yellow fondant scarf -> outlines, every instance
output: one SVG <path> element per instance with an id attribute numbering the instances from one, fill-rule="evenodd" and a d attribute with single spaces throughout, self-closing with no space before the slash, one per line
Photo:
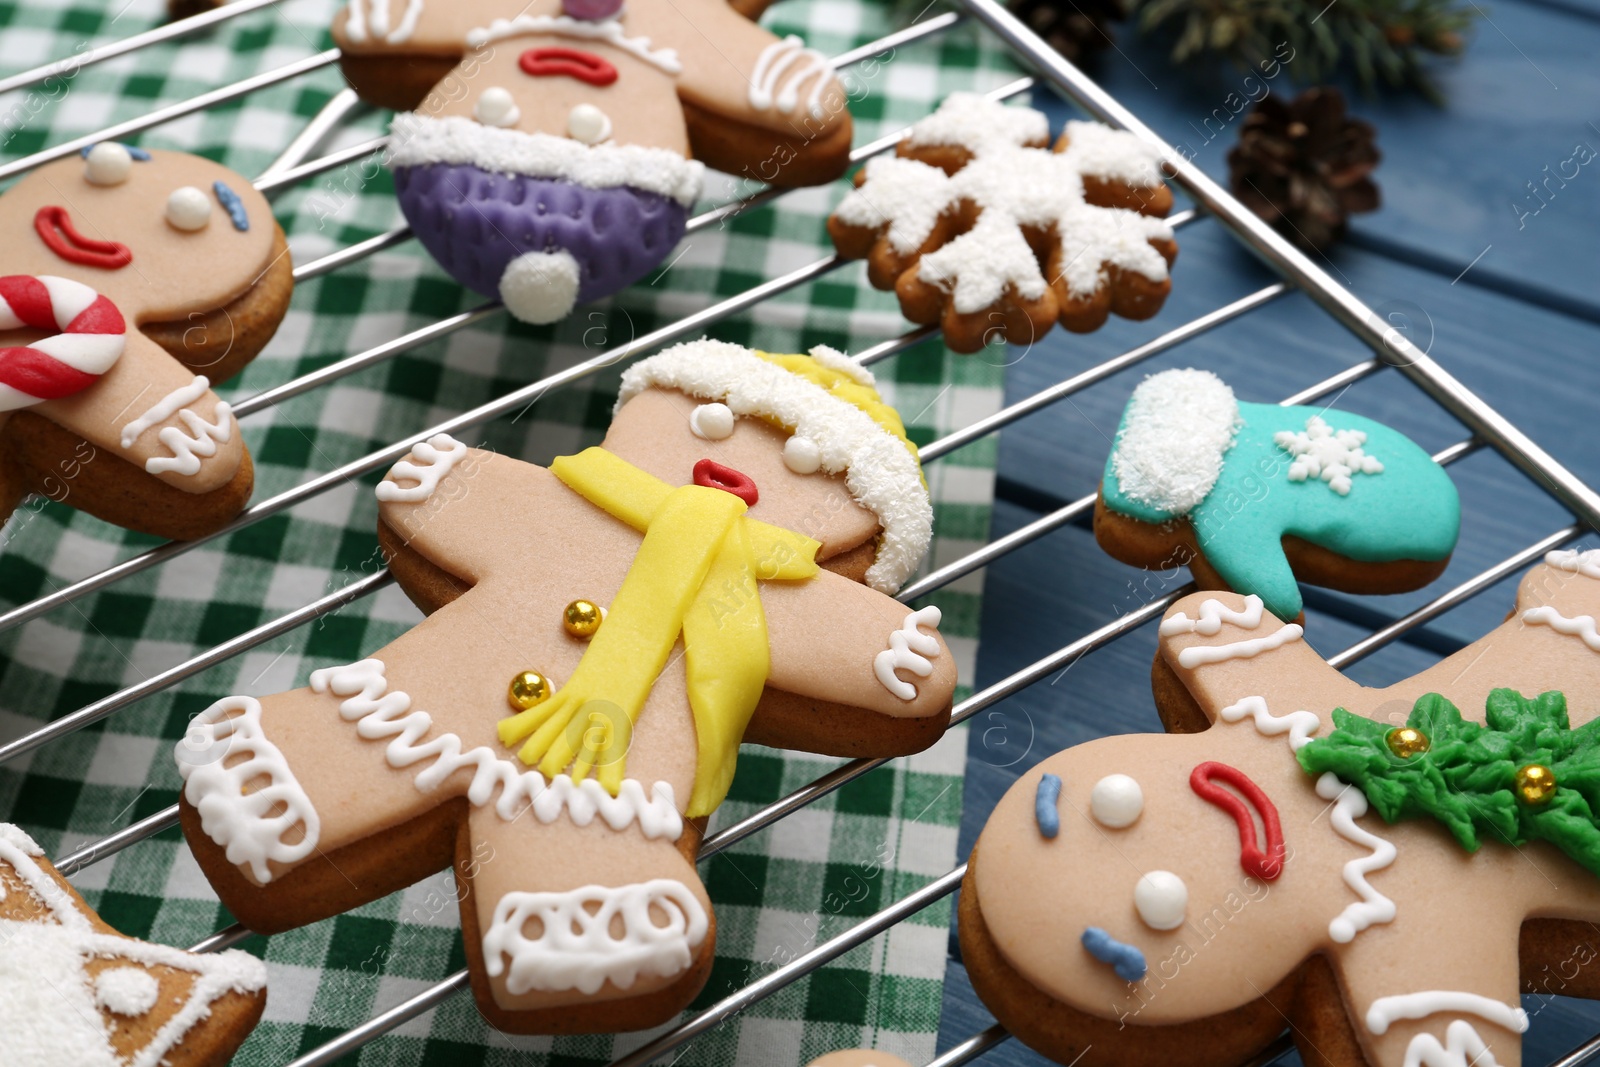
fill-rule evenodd
<path id="1" fill-rule="evenodd" d="M 756 581 L 809 579 L 817 573 L 816 540 L 746 517 L 744 501 L 722 490 L 691 485 L 674 488 L 599 447 L 552 461 L 549 470 L 579 495 L 645 535 L 619 591 L 571 678 L 544 703 L 500 722 L 501 741 L 510 747 L 524 740 L 518 757 L 550 778 L 571 766 L 571 777 L 580 781 L 593 769 L 600 784 L 615 796 L 622 783 L 631 729 L 681 633 L 684 642 L 688 693 L 697 731 L 698 769 L 685 815 L 708 815 L 723 799 L 732 780 L 738 748 L 765 683 L 769 665 L 766 623 Z"/>

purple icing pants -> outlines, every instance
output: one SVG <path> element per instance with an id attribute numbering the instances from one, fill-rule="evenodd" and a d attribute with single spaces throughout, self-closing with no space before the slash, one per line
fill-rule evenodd
<path id="1" fill-rule="evenodd" d="M 596 189 L 554 179 L 495 173 L 468 164 L 428 164 L 394 170 L 399 205 L 420 242 L 450 275 L 473 291 L 503 300 L 513 315 L 530 322 L 550 322 L 565 316 L 575 304 L 609 296 L 632 283 L 666 258 L 683 234 L 688 210 L 671 198 L 627 187 Z"/>

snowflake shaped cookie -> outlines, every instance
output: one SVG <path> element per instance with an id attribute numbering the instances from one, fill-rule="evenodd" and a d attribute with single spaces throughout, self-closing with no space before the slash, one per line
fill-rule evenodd
<path id="1" fill-rule="evenodd" d="M 972 353 L 994 338 L 1026 344 L 1058 322 L 1075 333 L 1095 330 L 1111 313 L 1142 320 L 1158 312 L 1170 288 L 1168 269 L 1177 252 L 1171 227 L 1160 218 L 1172 207 L 1171 191 L 1162 182 L 1157 154 L 1133 136 L 1092 122 L 1069 122 L 1052 151 L 1046 116 L 1032 109 L 1007 107 L 975 94 L 953 94 L 929 117 L 914 125 L 894 156 L 871 159 L 828 223 L 840 255 L 868 260 L 868 276 L 875 288 L 896 290 L 905 316 L 918 323 L 941 323 L 947 344 L 957 351 Z"/>
<path id="2" fill-rule="evenodd" d="M 1381 473 L 1384 468 L 1380 461 L 1363 450 L 1368 434 L 1357 430 L 1335 430 L 1320 416 L 1313 416 L 1307 420 L 1304 432 L 1280 431 L 1274 435 L 1274 443 L 1294 457 L 1287 474 L 1289 480 L 1297 482 L 1317 478 L 1327 483 L 1332 491 L 1342 496 L 1348 495 L 1352 486 L 1352 475 L 1358 473 L 1371 475 Z"/>

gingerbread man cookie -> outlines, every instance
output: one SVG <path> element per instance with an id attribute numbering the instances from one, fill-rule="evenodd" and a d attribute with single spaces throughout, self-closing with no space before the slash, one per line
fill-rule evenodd
<path id="1" fill-rule="evenodd" d="M 222 1067 L 258 1022 L 266 1001 L 266 969 L 256 957 L 237 950 L 201 955 L 125 937 L 100 920 L 48 861 L 33 840 L 15 825 L 0 824 L 0 1058 L 10 1067 Z"/>
<path id="2" fill-rule="evenodd" d="M 1512 1067 L 1519 1063 L 1523 989 L 1600 998 L 1593 925 L 1600 916 L 1600 793 L 1595 788 L 1596 693 L 1600 693 L 1600 552 L 1555 552 L 1523 578 L 1513 614 L 1495 631 L 1422 673 L 1385 689 L 1362 688 L 1330 667 L 1306 644 L 1300 626 L 1273 618 L 1254 595 L 1196 593 L 1176 603 L 1161 624 L 1154 692 L 1171 734 L 1100 738 L 1045 759 L 1004 796 L 977 842 L 960 906 L 962 946 L 974 986 L 1002 1022 L 1047 1056 L 1087 1064 L 1235 1064 L 1289 1027 L 1306 1060 L 1335 1067 Z"/>
<path id="3" fill-rule="evenodd" d="M 1408 437 L 1373 420 L 1320 407 L 1245 403 L 1211 372 L 1184 368 L 1150 376 L 1133 392 L 1105 467 L 1094 516 L 1095 538 L 1110 555 L 1131 565 L 1165 569 L 1188 565 L 1199 587 L 1258 594 L 1272 613 L 1291 620 L 1302 612 L 1299 581 L 1364 594 L 1405 592 L 1426 585 L 1444 571 L 1456 543 L 1460 520 L 1459 498 L 1450 476 Z"/>
<path id="4" fill-rule="evenodd" d="M 821 184 L 847 167 L 852 129 L 845 96 L 828 60 L 792 36 L 779 39 L 717 0 L 539 0 L 514 6 L 487 0 L 352 0 L 333 24 L 346 78 L 366 100 L 397 109 L 389 158 L 401 207 L 420 241 L 454 279 L 483 295 L 500 298 L 515 317 L 537 324 L 561 319 L 575 304 L 613 295 L 661 263 L 678 243 L 701 187 L 703 165 L 777 186 Z"/>
<path id="5" fill-rule="evenodd" d="M 251 492 L 254 471 L 229 408 L 210 388 L 237 373 L 267 344 L 286 311 L 294 283 L 287 244 L 264 198 L 238 174 L 201 157 L 105 143 L 35 170 L 0 196 L 0 219 L 13 219 L 0 277 L 0 519 L 10 514 L 25 494 L 36 491 L 124 527 L 174 539 L 198 537 L 227 523 L 243 508 Z"/>
<path id="6" fill-rule="evenodd" d="M 931 746 L 947 724 L 956 674 L 933 607 L 912 611 L 887 595 L 913 573 L 930 539 L 931 509 L 913 445 L 861 366 L 824 348 L 809 356 L 770 356 L 715 341 L 680 345 L 628 369 L 604 444 L 540 467 L 470 448 L 442 434 L 416 446 L 379 487 L 381 539 L 399 582 L 431 617 L 367 660 L 312 673 L 309 688 L 268 698 L 230 697 L 199 715 L 178 751 L 184 828 L 202 868 L 234 914 L 252 930 L 271 931 L 308 923 L 383 896 L 455 861 L 472 984 L 482 1011 L 496 1027 L 521 1032 L 615 1031 L 656 1025 L 687 1005 L 708 976 L 715 921 L 694 865 L 703 822 L 727 792 L 741 740 L 836 754 L 889 756 Z"/>
<path id="7" fill-rule="evenodd" d="M 857 176 L 858 188 L 843 200 L 829 220 L 829 231 L 842 257 L 867 259 L 869 281 L 877 288 L 896 291 L 904 315 L 916 323 L 940 324 L 947 344 L 957 352 L 974 352 L 995 338 L 1026 345 L 1058 323 L 1077 333 L 1098 329 L 1110 314 L 1144 320 L 1159 311 L 1170 288 L 1168 269 L 1178 254 L 1171 227 L 1161 219 L 1173 205 L 1155 151 L 1132 135 L 1091 122 L 1069 122 L 1051 151 L 1046 115 L 1033 109 L 1009 107 L 975 94 L 957 93 L 948 97 L 934 114 L 916 123 L 891 157 L 872 158 Z"/>

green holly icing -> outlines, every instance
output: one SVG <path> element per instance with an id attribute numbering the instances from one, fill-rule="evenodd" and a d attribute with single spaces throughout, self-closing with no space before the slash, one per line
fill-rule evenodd
<path id="1" fill-rule="evenodd" d="M 1486 725 L 1464 720 L 1455 705 L 1439 694 L 1426 694 L 1416 702 L 1406 723 L 1428 737 L 1428 751 L 1407 757 L 1394 755 L 1386 738 L 1393 727 L 1338 708 L 1332 713 L 1336 729 L 1327 737 L 1310 741 L 1296 753 L 1303 769 L 1315 775 L 1330 771 L 1363 791 L 1373 809 L 1388 823 L 1427 816 L 1438 819 L 1467 851 L 1477 851 L 1483 839 L 1519 846 L 1533 840 L 1548 841 L 1592 873 L 1600 874 L 1600 829 L 1595 812 L 1600 810 L 1600 718 L 1573 730 L 1563 693 L 1550 691 L 1529 699 L 1510 689 L 1495 689 L 1486 700 Z M 1516 772 L 1532 764 L 1550 768 L 1557 784 L 1553 796 L 1540 803 L 1528 803 L 1517 796 Z"/>

